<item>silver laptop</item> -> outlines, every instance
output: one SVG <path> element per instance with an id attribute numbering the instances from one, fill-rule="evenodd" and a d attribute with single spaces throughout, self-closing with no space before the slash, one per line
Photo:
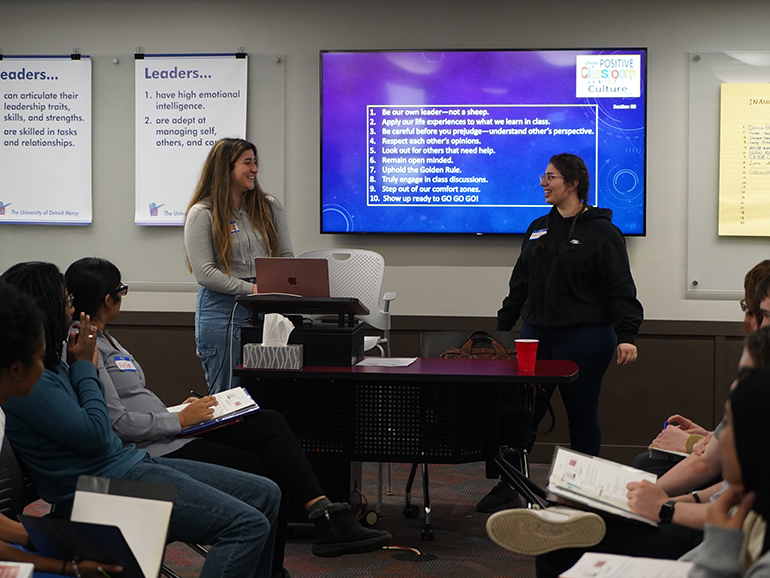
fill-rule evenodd
<path id="1" fill-rule="evenodd" d="M 257 257 L 255 261 L 255 268 L 258 290 L 259 294 L 286 294 L 307 297 L 330 297 L 329 285 L 328 262 L 324 259 L 282 258 L 263 258 Z"/>

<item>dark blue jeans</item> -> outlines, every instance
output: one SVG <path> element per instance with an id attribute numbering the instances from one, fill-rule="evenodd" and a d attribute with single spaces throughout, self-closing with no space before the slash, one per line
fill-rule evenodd
<path id="1" fill-rule="evenodd" d="M 129 470 L 123 478 L 176 485 L 178 492 L 171 516 L 168 540 L 212 545 L 202 569 L 201 578 L 269 578 L 271 574 L 272 553 L 281 494 L 277 485 L 266 478 L 215 465 L 179 459 L 155 458 L 147 457 Z"/>
<path id="2" fill-rule="evenodd" d="M 579 378 L 571 383 L 558 386 L 567 414 L 571 449 L 591 455 L 598 455 L 601 444 L 601 431 L 599 419 L 599 398 L 604 375 L 615 354 L 616 338 L 612 325 L 594 325 L 563 328 L 541 328 L 524 323 L 520 333 L 522 338 L 539 340 L 537 355 L 538 359 L 572 360 L 579 366 Z M 532 428 L 536 431 L 547 410 L 545 404 L 538 397 Z M 546 395 L 551 398 L 557 385 L 543 385 Z"/>

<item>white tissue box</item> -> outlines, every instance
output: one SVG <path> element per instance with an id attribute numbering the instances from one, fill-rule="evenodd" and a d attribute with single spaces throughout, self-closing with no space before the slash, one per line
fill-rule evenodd
<path id="1" fill-rule="evenodd" d="M 303 345 L 299 344 L 291 344 L 283 346 L 264 346 L 260 344 L 250 343 L 243 346 L 243 367 L 253 369 L 299 369 L 303 367 Z"/>

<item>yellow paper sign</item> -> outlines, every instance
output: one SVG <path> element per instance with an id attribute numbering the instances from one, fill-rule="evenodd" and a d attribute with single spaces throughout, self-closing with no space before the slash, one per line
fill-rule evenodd
<path id="1" fill-rule="evenodd" d="M 719 236 L 770 236 L 770 84 L 721 84 L 719 208 Z"/>

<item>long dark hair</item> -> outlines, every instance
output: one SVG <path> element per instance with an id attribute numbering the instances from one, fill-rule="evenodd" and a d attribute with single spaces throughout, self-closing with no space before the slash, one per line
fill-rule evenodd
<path id="1" fill-rule="evenodd" d="M 43 338 L 43 316 L 31 296 L 27 295 L 8 283 L 0 281 L 0 328 L 0 370 L 6 370 L 19 361 L 25 366 L 30 366 L 33 362 L 33 356 Z"/>
<path id="2" fill-rule="evenodd" d="M 590 186 L 590 176 L 584 161 L 576 155 L 568 153 L 561 153 L 551 157 L 549 161 L 562 175 L 564 183 L 577 182 L 576 193 L 584 208 L 573 217 L 567 240 L 568 246 L 573 234 L 577 219 L 587 205 Z M 546 243 L 550 244 L 547 233 L 555 225 L 555 213 L 553 208 L 548 217 L 546 234 L 540 236 L 532 252 L 533 258 L 540 258 L 547 247 Z"/>
<path id="3" fill-rule="evenodd" d="M 55 264 L 40 262 L 27 262 L 15 265 L 8 269 L 2 276 L 2 280 L 33 297 L 42 313 L 44 318 L 45 339 L 46 345 L 44 364 L 46 369 L 56 371 L 62 360 L 63 343 L 69 330 L 66 309 L 66 288 L 63 276 Z"/>
<path id="4" fill-rule="evenodd" d="M 754 369 L 742 373 L 739 383 L 732 392 L 730 398 L 733 420 L 734 441 L 741 470 L 742 482 L 746 492 L 755 492 L 756 496 L 752 509 L 766 521 L 770 520 L 770 455 L 761 441 L 765 436 L 764 428 L 770 408 L 770 369 Z M 770 532 L 766 532 L 763 548 L 763 553 L 770 549 Z"/>
<path id="5" fill-rule="evenodd" d="M 92 317 L 96 316 L 104 304 L 104 300 L 107 295 L 114 294 L 121 281 L 121 274 L 118 268 L 108 260 L 95 257 L 86 257 L 72 263 L 64 274 L 67 287 L 74 297 L 75 316 L 78 317 L 81 311 Z"/>
<path id="6" fill-rule="evenodd" d="M 223 138 L 213 146 L 206 159 L 195 191 L 188 205 L 185 215 L 185 221 L 190 210 L 195 204 L 204 203 L 211 209 L 213 237 L 218 250 L 217 261 L 225 273 L 229 275 L 229 267 L 227 257 L 231 250 L 232 243 L 230 229 L 230 222 L 234 209 L 230 192 L 230 174 L 237 160 L 244 152 L 253 151 L 258 168 L 259 164 L 258 150 L 254 144 L 242 139 Z M 262 236 L 266 251 L 271 256 L 281 256 L 277 232 L 272 219 L 272 210 L 266 194 L 262 189 L 257 178 L 255 178 L 254 189 L 244 194 L 242 208 L 247 215 L 253 228 Z M 187 257 L 188 271 L 193 271 Z"/>

